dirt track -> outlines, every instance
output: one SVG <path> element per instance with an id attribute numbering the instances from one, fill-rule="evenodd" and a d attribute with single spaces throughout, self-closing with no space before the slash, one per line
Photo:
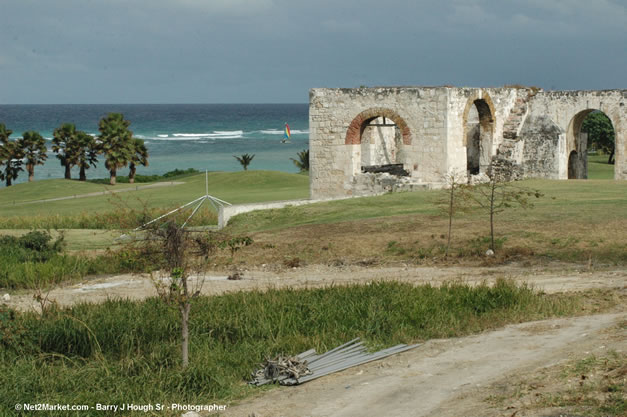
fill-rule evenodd
<path id="1" fill-rule="evenodd" d="M 528 411 L 518 414 L 516 406 L 491 407 L 486 401 L 492 384 L 507 384 L 516 379 L 519 373 L 530 372 L 579 356 L 583 352 L 597 353 L 611 348 L 617 350 L 627 348 L 627 332 L 623 330 L 619 339 L 612 335 L 607 337 L 607 329 L 626 319 L 627 313 L 619 313 L 535 322 L 507 326 L 499 330 L 468 337 L 442 340 L 432 340 L 413 350 L 325 377 L 296 387 L 281 387 L 239 405 L 230 407 L 225 415 L 230 417 L 327 416 L 342 417 L 373 416 L 463 416 L 467 417 L 560 415 L 559 410 L 540 410 L 541 414 Z"/>
<path id="2" fill-rule="evenodd" d="M 457 280 L 471 283 L 490 282 L 503 277 L 530 284 L 537 288 L 549 293 L 584 290 L 594 288 L 625 288 L 627 284 L 627 271 L 620 269 L 590 271 L 586 268 L 568 267 L 561 265 L 534 267 L 511 265 L 496 267 L 450 267 L 446 268 L 428 267 L 332 267 L 321 265 L 314 265 L 303 268 L 289 269 L 277 272 L 263 269 L 243 272 L 243 279 L 236 281 L 227 280 L 227 274 L 222 272 L 209 272 L 205 278 L 201 291 L 206 294 L 218 294 L 232 291 L 270 288 L 275 287 L 318 287 L 327 285 L 366 282 L 374 280 L 397 280 L 421 284 L 428 283 L 436 286 L 448 281 Z M 75 285 L 53 289 L 50 293 L 50 299 L 62 305 L 70 305 L 77 302 L 100 302 L 109 297 L 140 299 L 156 294 L 154 286 L 149 276 L 119 275 L 92 279 Z M 16 294 L 11 294 L 10 306 L 23 310 L 37 309 L 31 293 L 21 291 Z"/>

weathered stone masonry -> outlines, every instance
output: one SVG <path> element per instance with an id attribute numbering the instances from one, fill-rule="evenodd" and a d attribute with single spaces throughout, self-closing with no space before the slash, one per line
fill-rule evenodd
<path id="1" fill-rule="evenodd" d="M 310 94 L 310 192 L 313 199 L 376 194 L 389 191 L 436 187 L 441 185 L 443 176 L 452 172 L 480 175 L 486 174 L 490 166 L 504 167 L 515 178 L 550 178 L 554 179 L 585 178 L 587 174 L 586 159 L 587 137 L 580 131 L 584 116 L 595 110 L 603 111 L 611 120 L 616 134 L 615 179 L 627 180 L 627 90 L 547 92 L 532 88 L 382 87 L 346 89 L 311 89 Z M 409 175 L 393 175 L 377 172 L 376 167 L 400 164 Z"/>

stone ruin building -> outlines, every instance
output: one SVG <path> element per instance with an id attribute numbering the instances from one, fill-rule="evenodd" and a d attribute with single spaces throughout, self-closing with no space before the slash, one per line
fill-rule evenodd
<path id="1" fill-rule="evenodd" d="M 441 187 L 445 176 L 453 172 L 468 176 L 485 177 L 489 170 L 498 168 L 512 179 L 533 178 L 564 179 L 587 178 L 587 134 L 581 131 L 583 121 L 588 114 L 596 110 L 601 111 L 612 121 L 616 139 L 614 179 L 627 180 L 627 90 L 579 91 L 544 91 L 536 88 L 516 87 L 490 88 L 418 87 L 381 87 L 371 88 L 311 89 L 310 94 L 309 125 L 310 131 L 310 198 L 319 199 L 378 194 L 382 192 Z"/>

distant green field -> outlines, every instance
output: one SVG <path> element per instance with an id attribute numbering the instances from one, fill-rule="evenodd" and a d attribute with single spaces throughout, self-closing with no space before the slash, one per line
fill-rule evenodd
<path id="1" fill-rule="evenodd" d="M 71 180 L 43 180 L 30 183 L 24 183 L 0 189 L 0 216 L 42 216 L 54 214 L 63 215 L 71 215 L 112 211 L 120 206 L 139 208 L 145 203 L 149 207 L 159 207 L 163 208 L 176 207 L 191 201 L 205 194 L 205 174 L 200 174 L 180 179 L 183 184 L 115 194 L 37 203 L 26 203 L 34 200 L 56 198 L 110 190 L 134 189 L 132 184 L 119 184 L 114 187 Z M 241 172 L 219 172 L 209 173 L 209 193 L 230 203 L 243 203 L 307 198 L 309 194 L 309 180 L 307 176 L 273 171 L 243 171 Z M 136 184 L 140 186 L 147 184 Z"/>
<path id="2" fill-rule="evenodd" d="M 614 165 L 607 164 L 608 157 L 607 155 L 588 155 L 588 179 L 614 179 Z"/>

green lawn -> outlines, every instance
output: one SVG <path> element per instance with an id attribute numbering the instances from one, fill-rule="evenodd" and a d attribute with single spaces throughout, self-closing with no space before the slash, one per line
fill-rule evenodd
<path id="1" fill-rule="evenodd" d="M 234 217 L 230 222 L 231 228 L 235 230 L 257 231 L 288 228 L 301 225 L 342 222 L 362 219 L 408 215 L 417 215 L 434 216 L 439 213 L 435 203 L 443 191 L 425 191 L 421 192 L 387 194 L 382 196 L 334 201 L 282 209 L 251 212 Z M 534 201 L 535 209 L 524 211 L 524 216 L 535 221 L 565 219 L 571 219 L 577 223 L 596 224 L 606 223 L 609 219 L 627 219 L 627 181 L 589 180 L 526 180 L 516 184 L 540 190 L 545 196 Z M 512 210 L 502 216 L 520 216 L 522 212 L 518 210 Z M 482 214 L 469 214 L 471 218 Z"/>
<path id="2" fill-rule="evenodd" d="M 608 156 L 606 155 L 588 155 L 588 179 L 614 179 L 614 165 L 607 164 Z"/>
<path id="3" fill-rule="evenodd" d="M 48 180 L 40 180 L 29 183 L 27 182 L 13 185 L 9 187 L 0 188 L 0 211 L 6 206 L 15 203 L 19 203 L 37 200 L 72 196 L 96 192 L 101 192 L 116 188 L 120 189 L 125 188 L 129 188 L 130 184 L 122 184 L 115 187 L 108 186 L 75 180 L 55 179 Z"/>
<path id="4" fill-rule="evenodd" d="M 42 216 L 54 214 L 63 215 L 74 215 L 87 212 L 89 213 L 110 211 L 122 206 L 137 208 L 146 203 L 148 207 L 175 207 L 191 201 L 205 194 L 205 173 L 180 179 L 183 184 L 115 194 L 49 202 L 14 205 L 14 203 L 82 194 L 103 191 L 109 189 L 125 189 L 134 187 L 128 184 L 119 184 L 114 187 L 69 180 L 43 180 L 30 183 L 25 183 L 0 189 L 0 216 Z M 309 194 L 309 180 L 307 176 L 273 171 L 243 171 L 241 172 L 215 172 L 209 174 L 209 193 L 230 203 L 243 203 L 307 198 Z"/>
<path id="5" fill-rule="evenodd" d="M 40 203 L 27 203 L 32 201 L 114 190 L 135 189 L 132 184 L 119 184 L 115 186 L 60 179 L 42 180 L 31 183 L 24 183 L 0 189 L 0 216 L 29 216 L 66 215 L 110 211 L 122 206 L 138 208 L 144 203 L 149 207 L 169 208 L 184 204 L 204 194 L 205 190 L 205 174 L 199 174 L 176 179 L 184 184 L 121 193 L 114 195 L 107 195 Z M 307 198 L 309 194 L 309 176 L 270 171 L 243 171 L 241 172 L 214 172 L 209 174 L 209 193 L 234 204 L 243 203 Z M 341 220 L 346 217 L 341 213 L 349 209 L 351 218 L 375 217 L 419 212 L 430 208 L 420 208 L 422 201 L 430 201 L 430 193 L 417 193 L 410 199 L 386 196 L 380 199 L 367 199 L 351 200 L 339 203 L 340 211 L 336 213 L 333 209 L 334 205 L 317 205 L 309 219 L 293 220 L 297 224 L 312 222 L 329 222 Z M 606 155 L 589 156 L 589 179 L 613 179 L 614 166 L 606 164 Z M 562 185 L 547 186 L 559 192 L 573 188 L 569 185 L 558 183 Z M 579 184 L 585 193 L 596 190 L 596 185 Z M 324 208 L 322 212 L 316 212 L 319 208 Z M 136 184 L 142 186 L 148 184 Z"/>

